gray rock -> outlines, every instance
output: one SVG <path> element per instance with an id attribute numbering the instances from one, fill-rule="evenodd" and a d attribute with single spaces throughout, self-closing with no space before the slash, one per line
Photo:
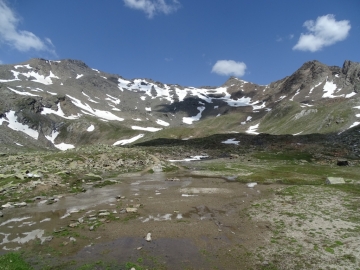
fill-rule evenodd
<path id="1" fill-rule="evenodd" d="M 99 217 L 108 216 L 110 215 L 110 212 L 102 212 L 98 214 Z"/>
<path id="2" fill-rule="evenodd" d="M 146 241 L 149 242 L 152 240 L 151 235 L 151 233 L 148 233 L 145 238 Z"/>
<path id="3" fill-rule="evenodd" d="M 345 184 L 345 182 L 343 178 L 339 177 L 327 177 L 325 183 L 328 184 Z"/>
<path id="4" fill-rule="evenodd" d="M 14 208 L 14 205 L 11 203 L 9 202 L 5 204 L 0 207 L 7 209 L 8 208 Z"/>
<path id="5" fill-rule="evenodd" d="M 78 226 L 80 224 L 77 222 L 73 223 L 72 223 L 68 225 L 70 228 L 74 228 Z"/>
<path id="6" fill-rule="evenodd" d="M 23 207 L 27 206 L 27 203 L 25 202 L 21 202 L 19 203 L 15 203 L 14 206 L 17 207 Z"/>

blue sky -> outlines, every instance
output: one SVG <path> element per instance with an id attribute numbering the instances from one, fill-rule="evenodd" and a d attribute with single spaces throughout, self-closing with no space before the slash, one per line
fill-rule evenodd
<path id="1" fill-rule="evenodd" d="M 82 60 L 91 67 L 110 73 L 118 74 L 127 79 L 138 78 L 148 78 L 165 83 L 175 83 L 186 86 L 220 86 L 232 75 L 259 84 L 266 84 L 292 74 L 306 61 L 317 60 L 328 65 L 342 66 L 345 59 L 360 62 L 360 1 L 341 0 L 218 0 L 107 0 L 103 1 L 93 0 L 60 1 L 56 0 L 0 0 L 0 61 L 4 64 L 20 63 L 35 57 L 55 60 L 68 58 Z"/>

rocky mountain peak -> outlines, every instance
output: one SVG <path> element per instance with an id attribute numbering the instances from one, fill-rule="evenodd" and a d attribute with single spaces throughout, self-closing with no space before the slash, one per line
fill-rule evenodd
<path id="1" fill-rule="evenodd" d="M 123 143 L 139 139 L 145 140 L 158 137 L 177 138 L 208 135 L 217 132 L 245 132 L 255 134 L 259 131 L 277 134 L 291 133 L 336 132 L 345 130 L 359 122 L 357 119 L 360 115 L 356 110 L 360 108 L 358 101 L 360 86 L 360 64 L 346 60 L 343 67 L 330 67 L 316 60 L 307 62 L 291 75 L 268 85 L 259 85 L 231 76 L 221 87 L 186 87 L 175 84 L 167 84 L 149 79 L 128 79 L 91 68 L 81 61 L 69 59 L 54 61 L 42 59 L 32 59 L 24 63 L 13 65 L 0 65 L 0 92 L 2 96 L 0 103 L 0 139 L 6 136 L 6 142 L 11 142 L 11 136 L 16 136 L 22 145 L 48 146 L 50 141 L 55 147 L 62 149 L 98 142 L 112 144 L 119 140 Z"/>

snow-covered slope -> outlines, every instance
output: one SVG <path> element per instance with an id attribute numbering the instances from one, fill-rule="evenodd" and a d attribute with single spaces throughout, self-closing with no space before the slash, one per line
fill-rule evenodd
<path id="1" fill-rule="evenodd" d="M 316 61 L 308 62 L 292 75 L 269 85 L 263 86 L 244 81 L 233 77 L 220 87 L 185 87 L 175 84 L 165 84 L 148 79 L 127 79 L 91 68 L 81 61 L 73 60 L 52 61 L 41 59 L 33 59 L 27 62 L 15 65 L 0 65 L 0 92 L 3 98 L 0 102 L 0 129 L 5 130 L 11 129 L 24 134 L 25 145 L 27 140 L 38 140 L 63 150 L 83 144 L 97 142 L 123 145 L 141 139 L 154 138 L 158 132 L 164 136 L 176 137 L 176 133 L 172 133 L 173 128 L 193 129 L 211 119 L 221 122 L 231 121 L 232 130 L 228 130 L 226 125 L 218 125 L 222 130 L 211 130 L 211 126 L 205 128 L 206 132 L 247 132 L 253 134 L 260 132 L 285 133 L 302 133 L 336 131 L 340 132 L 355 125 L 360 122 L 360 113 L 358 100 L 360 88 L 360 65 L 349 61 L 345 62 L 343 68 L 326 66 Z M 340 125 L 334 129 L 326 128 L 319 118 L 325 117 L 324 108 L 331 102 L 339 104 L 346 109 Z M 306 128 L 296 123 L 301 119 L 310 120 L 309 116 L 316 116 L 319 128 Z M 285 114 L 287 104 L 296 104 L 289 114 Z M 194 132 L 200 136 L 205 135 L 201 132 Z M 285 119 L 286 124 L 277 123 Z"/>

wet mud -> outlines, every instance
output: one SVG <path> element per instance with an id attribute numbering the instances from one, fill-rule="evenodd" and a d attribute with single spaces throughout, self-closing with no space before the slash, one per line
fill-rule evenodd
<path id="1" fill-rule="evenodd" d="M 154 269 L 226 269 L 246 269 L 248 265 L 254 265 L 253 257 L 248 252 L 264 244 L 269 234 L 268 224 L 253 221 L 246 215 L 246 209 L 252 206 L 255 200 L 266 197 L 269 189 L 275 188 L 275 185 L 260 185 L 250 188 L 243 184 L 221 178 L 213 178 L 191 177 L 184 174 L 170 175 L 164 173 L 145 174 L 119 178 L 121 183 L 105 187 L 90 189 L 86 192 L 73 195 L 64 195 L 55 203 L 48 205 L 39 200 L 23 208 L 4 210 L 4 217 L 0 219 L 0 247 L 4 253 L 9 250 L 24 250 L 36 255 L 32 259 L 37 262 L 38 268 L 51 265 L 66 269 L 76 269 L 81 265 L 98 261 L 109 262 L 119 265 L 133 262 Z M 137 208 L 136 213 L 127 213 L 126 208 Z M 145 236 L 151 232 L 151 241 L 146 241 Z M 166 181 L 170 178 L 176 179 L 176 181 Z"/>

